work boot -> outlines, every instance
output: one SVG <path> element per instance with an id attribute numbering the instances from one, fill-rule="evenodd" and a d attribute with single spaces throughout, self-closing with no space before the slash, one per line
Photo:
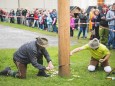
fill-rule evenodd
<path id="1" fill-rule="evenodd" d="M 46 74 L 44 70 L 43 71 L 39 71 L 37 75 L 38 76 L 49 77 L 51 75 Z"/>
<path id="2" fill-rule="evenodd" d="M 7 76 L 8 75 L 8 71 L 12 69 L 10 67 L 6 67 L 4 70 L 0 71 L 0 75 L 4 75 Z"/>

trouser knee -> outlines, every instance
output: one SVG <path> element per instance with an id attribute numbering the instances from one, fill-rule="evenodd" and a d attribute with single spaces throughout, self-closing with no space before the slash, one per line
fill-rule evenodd
<path id="1" fill-rule="evenodd" d="M 110 66 L 105 66 L 104 69 L 104 71 L 108 73 L 112 71 L 110 70 L 112 70 Z"/>
<path id="2" fill-rule="evenodd" d="M 88 70 L 92 72 L 96 70 L 94 69 L 97 68 L 93 65 L 89 65 L 88 68 Z"/>

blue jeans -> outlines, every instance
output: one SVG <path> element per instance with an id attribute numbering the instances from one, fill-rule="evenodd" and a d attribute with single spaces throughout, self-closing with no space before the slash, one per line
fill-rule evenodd
<path id="1" fill-rule="evenodd" d="M 78 38 L 79 38 L 82 31 L 83 31 L 83 38 L 85 38 L 85 35 L 86 27 L 80 27 L 80 30 L 78 34 Z"/>
<path id="2" fill-rule="evenodd" d="M 51 28 L 52 30 L 52 25 L 51 24 L 47 24 L 48 28 L 48 31 L 52 31 Z"/>
<path id="3" fill-rule="evenodd" d="M 110 30 L 109 32 L 108 45 L 109 47 L 112 43 L 112 47 L 115 48 L 115 32 L 113 32 Z M 109 26 L 109 30 L 110 29 L 115 30 L 115 26 Z"/>
<path id="4" fill-rule="evenodd" d="M 52 25 L 53 31 L 54 32 L 59 32 L 57 31 L 57 27 L 54 23 L 54 25 Z"/>
<path id="5" fill-rule="evenodd" d="M 36 23 L 38 28 L 39 28 L 39 24 L 38 20 L 34 20 L 34 22 L 32 26 L 32 27 L 36 27 L 35 26 Z"/>
<path id="6" fill-rule="evenodd" d="M 39 24 L 39 28 L 43 30 L 44 30 L 44 25 L 43 24 Z"/>

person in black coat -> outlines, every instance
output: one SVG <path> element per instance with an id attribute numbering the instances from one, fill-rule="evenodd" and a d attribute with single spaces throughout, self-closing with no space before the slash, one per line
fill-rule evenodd
<path id="1" fill-rule="evenodd" d="M 21 10 L 18 8 L 16 12 L 17 22 L 17 24 L 21 24 Z"/>
<path id="2" fill-rule="evenodd" d="M 94 16 L 92 20 L 94 29 L 95 31 L 95 38 L 100 39 L 99 32 L 99 27 L 101 19 L 100 12 L 98 9 L 95 9 L 94 14 Z"/>
<path id="3" fill-rule="evenodd" d="M 87 12 L 86 14 L 83 8 L 82 11 L 79 15 L 79 19 L 80 23 L 79 26 L 80 24 L 80 29 L 78 35 L 78 40 L 82 31 L 83 33 L 83 38 L 85 38 L 85 33 L 87 25 L 86 22 L 87 24 Z"/>
<path id="4" fill-rule="evenodd" d="M 9 14 L 10 16 L 10 23 L 14 23 L 15 22 L 14 15 L 15 17 L 15 13 L 13 9 L 12 9 Z"/>
<path id="5" fill-rule="evenodd" d="M 100 42 L 105 45 L 107 45 L 108 41 L 109 34 L 109 30 L 105 28 L 108 28 L 108 21 L 106 19 L 106 15 L 108 11 L 108 6 L 107 5 L 103 5 L 102 10 L 100 14 L 101 15 L 101 19 L 100 26 L 102 26 L 102 29 L 100 31 Z"/>

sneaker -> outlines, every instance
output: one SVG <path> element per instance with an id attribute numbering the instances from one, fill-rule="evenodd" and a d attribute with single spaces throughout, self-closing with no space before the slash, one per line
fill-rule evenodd
<path id="1" fill-rule="evenodd" d="M 0 71 L 0 75 L 4 75 L 7 76 L 8 75 L 8 71 L 12 69 L 10 67 L 6 67 L 4 70 Z"/>
<path id="2" fill-rule="evenodd" d="M 38 76 L 49 77 L 51 75 L 46 74 L 45 71 L 39 71 L 37 75 Z"/>

